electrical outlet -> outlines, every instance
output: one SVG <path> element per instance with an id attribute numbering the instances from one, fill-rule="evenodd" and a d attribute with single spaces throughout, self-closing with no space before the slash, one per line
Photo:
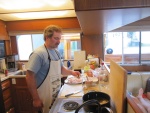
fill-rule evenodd
<path id="1" fill-rule="evenodd" d="M 16 79 L 14 78 L 12 78 L 12 84 L 16 84 Z"/>

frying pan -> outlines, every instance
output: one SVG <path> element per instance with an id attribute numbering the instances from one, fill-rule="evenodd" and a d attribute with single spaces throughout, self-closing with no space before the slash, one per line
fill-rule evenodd
<path id="1" fill-rule="evenodd" d="M 83 102 L 83 104 L 78 107 L 80 108 L 76 109 L 75 113 L 78 113 L 79 109 L 81 109 L 83 107 L 86 112 L 101 113 L 113 113 L 113 112 L 110 108 L 110 96 L 108 94 L 101 92 L 89 92 L 85 94 L 84 94 L 82 98 Z"/>

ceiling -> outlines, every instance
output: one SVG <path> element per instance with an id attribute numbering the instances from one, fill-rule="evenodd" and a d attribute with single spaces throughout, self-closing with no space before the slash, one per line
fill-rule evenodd
<path id="1" fill-rule="evenodd" d="M 40 19 L 57 18 L 72 17 L 76 17 L 76 15 L 74 9 L 73 1 L 71 0 L 0 0 L 0 19 L 4 21 L 12 21 L 23 20 Z"/>
<path id="2" fill-rule="evenodd" d="M 0 0 L 0 20 L 7 21 L 29 20 L 36 19 L 44 19 L 57 18 L 76 17 L 78 18 L 81 28 L 84 34 L 90 35 L 93 34 L 98 34 L 102 32 L 115 31 L 127 31 L 146 30 L 150 30 L 150 11 L 149 13 L 150 8 L 149 7 L 145 8 L 133 8 L 106 10 L 96 10 L 80 11 L 76 11 L 75 13 L 74 6 L 74 0 Z"/>

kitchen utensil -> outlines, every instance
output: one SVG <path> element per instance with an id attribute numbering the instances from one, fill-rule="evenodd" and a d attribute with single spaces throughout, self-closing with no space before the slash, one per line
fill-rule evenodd
<path id="1" fill-rule="evenodd" d="M 82 91 L 83 90 L 79 90 L 72 93 L 68 94 L 66 94 L 65 97 L 69 97 L 70 96 L 78 93 Z"/>
<path id="2" fill-rule="evenodd" d="M 93 92 L 89 92 L 83 95 L 82 99 L 84 103 L 82 105 L 81 104 L 77 110 L 78 111 L 80 109 L 82 108 L 80 107 L 84 107 L 84 110 L 87 112 L 102 113 L 110 113 L 114 112 L 110 109 L 110 96 L 105 93 L 101 92 L 97 92 L 93 91 L 95 92 L 91 91 Z M 79 112 L 76 112 L 74 113 L 78 113 Z"/>

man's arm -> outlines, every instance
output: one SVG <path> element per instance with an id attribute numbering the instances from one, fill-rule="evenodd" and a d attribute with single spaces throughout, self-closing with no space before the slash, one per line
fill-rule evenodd
<path id="1" fill-rule="evenodd" d="M 43 105 L 42 101 L 40 99 L 37 91 L 35 77 L 33 76 L 35 76 L 34 72 L 27 70 L 26 76 L 26 80 L 29 91 L 31 93 L 33 100 L 33 106 L 39 109 L 40 111 L 42 109 Z"/>
<path id="2" fill-rule="evenodd" d="M 61 69 L 61 73 L 62 71 L 61 75 L 62 73 L 63 77 L 67 77 L 68 75 L 72 75 L 78 77 L 80 76 L 80 72 L 78 71 L 68 70 L 66 67 L 62 66 Z"/>

